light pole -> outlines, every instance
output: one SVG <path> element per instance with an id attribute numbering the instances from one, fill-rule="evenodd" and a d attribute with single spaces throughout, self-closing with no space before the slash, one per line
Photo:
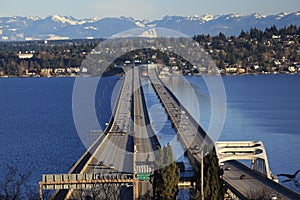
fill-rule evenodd
<path id="1" fill-rule="evenodd" d="M 204 159 L 203 155 L 203 151 L 202 149 L 200 156 L 201 154 L 201 200 L 204 200 L 204 182 L 203 184 L 204 180 L 204 164 L 203 159 Z"/>
<path id="2" fill-rule="evenodd" d="M 200 152 L 198 152 L 198 154 L 200 153 L 201 164 L 200 168 L 201 172 L 201 178 L 200 176 L 201 184 L 201 200 L 204 200 L 204 156 L 207 156 L 209 152 L 206 152 L 204 155 L 203 150 L 202 148 Z"/>

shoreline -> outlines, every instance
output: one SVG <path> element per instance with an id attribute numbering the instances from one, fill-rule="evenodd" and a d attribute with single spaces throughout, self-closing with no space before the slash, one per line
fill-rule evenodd
<path id="1" fill-rule="evenodd" d="M 171 75 L 173 74 L 167 75 L 163 75 L 167 77 L 186 76 L 192 76 L 190 77 L 196 76 L 194 77 L 203 76 L 229 76 L 227 77 L 234 76 L 263 76 L 274 75 L 272 76 L 281 75 L 289 75 L 291 76 L 296 75 L 300 75 L 300 73 L 251 73 L 247 74 L 206 74 L 188 75 Z M 42 76 L 26 76 L 28 77 L 20 76 L 0 76 L 0 79 L 9 79 L 13 78 L 22 79 L 33 78 L 42 79 L 61 78 L 74 78 L 85 77 L 87 78 L 92 77 L 90 78 L 96 77 L 100 77 L 96 75 L 84 75 L 82 76 L 52 76 L 48 77 Z M 122 76 L 122 74 L 115 74 L 113 75 L 100 75 L 103 77 Z"/>

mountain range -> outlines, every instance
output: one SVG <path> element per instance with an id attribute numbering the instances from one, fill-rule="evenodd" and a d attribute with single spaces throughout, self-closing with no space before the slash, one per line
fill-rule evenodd
<path id="1" fill-rule="evenodd" d="M 125 31 L 136 28 L 142 28 L 148 30 L 140 35 L 151 37 L 157 37 L 156 30 L 158 28 L 170 29 L 184 34 L 190 36 L 197 34 L 205 34 L 216 35 L 221 32 L 228 36 L 233 35 L 239 35 L 242 29 L 247 31 L 254 27 L 264 30 L 267 27 L 275 25 L 279 28 L 292 24 L 300 27 L 300 11 L 291 13 L 280 13 L 276 15 L 270 15 L 266 16 L 256 13 L 249 15 L 234 14 L 222 15 L 214 15 L 206 14 L 202 16 L 166 16 L 158 20 L 140 20 L 129 17 L 104 18 L 78 19 L 71 16 L 64 16 L 54 15 L 42 18 L 29 16 L 25 17 L 16 16 L 12 17 L 0 17 L 0 41 L 13 41 L 36 40 L 74 39 L 99 38 L 108 38 Z"/>

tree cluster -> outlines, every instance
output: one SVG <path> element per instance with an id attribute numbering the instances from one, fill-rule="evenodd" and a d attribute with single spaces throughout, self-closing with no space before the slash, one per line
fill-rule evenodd
<path id="1" fill-rule="evenodd" d="M 104 184 L 95 184 L 89 189 L 78 189 L 73 191 L 71 196 L 70 199 L 83 200 L 103 200 L 101 199 L 118 200 L 124 198 L 121 194 L 121 185 L 115 184 L 106 183 Z"/>
<path id="2" fill-rule="evenodd" d="M 80 67 L 83 60 L 89 52 L 99 44 L 100 40 L 72 40 L 68 41 L 55 41 L 44 43 L 40 41 L 24 42 L 0 42 L 0 69 L 2 69 L 6 75 L 16 76 L 20 76 L 25 69 L 39 71 L 44 68 L 53 68 L 51 69 L 59 68 L 76 67 Z M 20 59 L 17 55 L 21 53 L 26 54 L 31 54 L 34 56 L 29 59 Z"/>
<path id="3" fill-rule="evenodd" d="M 171 146 L 169 144 L 162 149 L 158 150 L 158 153 L 156 157 L 156 164 L 157 169 L 154 173 L 153 178 L 153 199 L 158 200 L 162 199 L 167 200 L 175 200 L 179 191 L 178 186 L 179 181 L 180 177 L 180 170 L 177 166 L 173 156 L 173 154 Z"/>
<path id="4" fill-rule="evenodd" d="M 32 185 L 29 183 L 30 175 L 31 177 L 31 172 L 27 171 L 28 172 L 22 172 L 16 165 L 12 164 L 8 164 L 7 166 L 6 164 L 5 170 L 1 171 L 3 177 L 0 178 L 0 199 L 3 200 L 23 200 L 21 199 L 35 200 L 39 199 L 37 187 L 37 185 Z M 45 192 L 43 195 L 43 199 L 50 199 L 50 193 Z"/>
<path id="5" fill-rule="evenodd" d="M 222 33 L 216 36 L 204 35 L 195 35 L 194 40 L 198 42 L 208 51 L 220 70 L 223 69 L 227 66 L 238 66 L 254 70 L 250 68 L 255 65 L 261 66 L 260 71 L 265 71 L 270 72 L 279 68 L 274 61 L 278 60 L 285 66 L 293 65 L 293 63 L 300 63 L 300 56 L 299 52 L 300 48 L 300 27 L 293 25 L 279 29 L 275 25 L 263 31 L 253 28 L 246 32 L 242 30 L 239 36 L 233 36 L 227 37 Z"/>

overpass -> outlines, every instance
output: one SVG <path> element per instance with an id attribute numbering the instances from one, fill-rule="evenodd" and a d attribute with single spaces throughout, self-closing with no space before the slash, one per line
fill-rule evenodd
<path id="1" fill-rule="evenodd" d="M 235 191 L 236 195 L 241 199 L 249 199 L 253 193 L 264 193 L 269 196 L 277 197 L 279 199 L 300 199 L 300 195 L 297 193 L 279 184 L 277 177 L 272 175 L 270 169 L 268 162 L 266 151 L 262 142 L 260 141 L 218 141 L 215 145 L 220 165 L 223 167 L 224 171 L 223 179 L 226 185 L 233 191 Z M 251 160 L 251 171 L 248 167 L 235 160 Z"/>
<path id="2" fill-rule="evenodd" d="M 219 159 L 219 163 L 222 163 L 226 161 L 233 160 L 251 160 L 251 169 L 263 173 L 261 174 L 266 174 L 267 178 L 272 179 L 268 161 L 266 151 L 262 142 L 260 141 L 220 141 L 215 143 L 215 145 L 217 153 Z"/>
<path id="3" fill-rule="evenodd" d="M 75 199 L 82 195 L 78 190 L 77 185 L 83 186 L 87 189 L 91 187 L 91 184 L 112 184 L 113 188 L 117 188 L 116 193 L 120 193 L 124 199 L 136 199 L 147 194 L 151 189 L 147 174 L 153 171 L 154 167 L 155 157 L 154 151 L 159 147 L 159 142 L 150 125 L 143 92 L 140 81 L 140 73 L 138 67 L 127 69 L 123 79 L 122 88 L 119 95 L 117 104 L 109 124 L 106 129 L 69 171 L 68 175 L 59 175 L 60 180 L 52 179 L 49 180 L 45 178 L 40 184 L 40 191 L 51 188 L 57 190 L 53 196 L 53 199 Z M 199 152 L 206 145 L 210 146 L 215 144 L 197 122 L 178 100 L 175 96 L 163 83 L 158 76 L 156 70 L 156 66 L 148 65 L 149 80 L 162 103 L 177 133 L 183 147 L 192 165 L 197 171 L 198 164 L 202 158 Z M 238 157 L 234 157 L 228 158 L 233 149 L 226 148 L 220 144 L 220 154 L 225 153 L 223 161 L 233 170 L 226 171 L 223 178 L 228 187 L 232 189 L 241 198 L 245 197 L 250 187 L 247 181 L 251 181 L 251 188 L 257 190 L 263 187 L 268 187 L 270 191 L 280 197 L 287 198 L 291 191 L 265 177 L 269 182 L 262 181 L 258 182 L 260 175 L 252 175 L 253 171 L 248 168 L 244 168 L 234 163 L 226 160 L 235 159 Z M 262 149 L 254 144 L 246 149 L 239 149 L 238 153 L 249 153 L 249 151 L 258 152 Z M 237 175 L 247 174 L 246 179 L 241 181 Z M 87 177 L 78 179 L 80 175 Z M 104 178 L 108 176 L 113 178 Z"/>
<path id="4" fill-rule="evenodd" d="M 248 199 L 252 196 L 250 195 L 265 194 L 265 198 L 271 199 L 277 197 L 277 199 L 300 199 L 300 194 L 295 192 L 284 186 L 266 177 L 266 176 L 259 172 L 252 170 L 243 164 L 234 160 L 224 162 L 224 167 L 228 169 L 224 171 L 223 179 L 226 186 L 231 189 L 232 192 L 240 199 Z M 243 179 L 239 178 L 243 175 Z"/>

